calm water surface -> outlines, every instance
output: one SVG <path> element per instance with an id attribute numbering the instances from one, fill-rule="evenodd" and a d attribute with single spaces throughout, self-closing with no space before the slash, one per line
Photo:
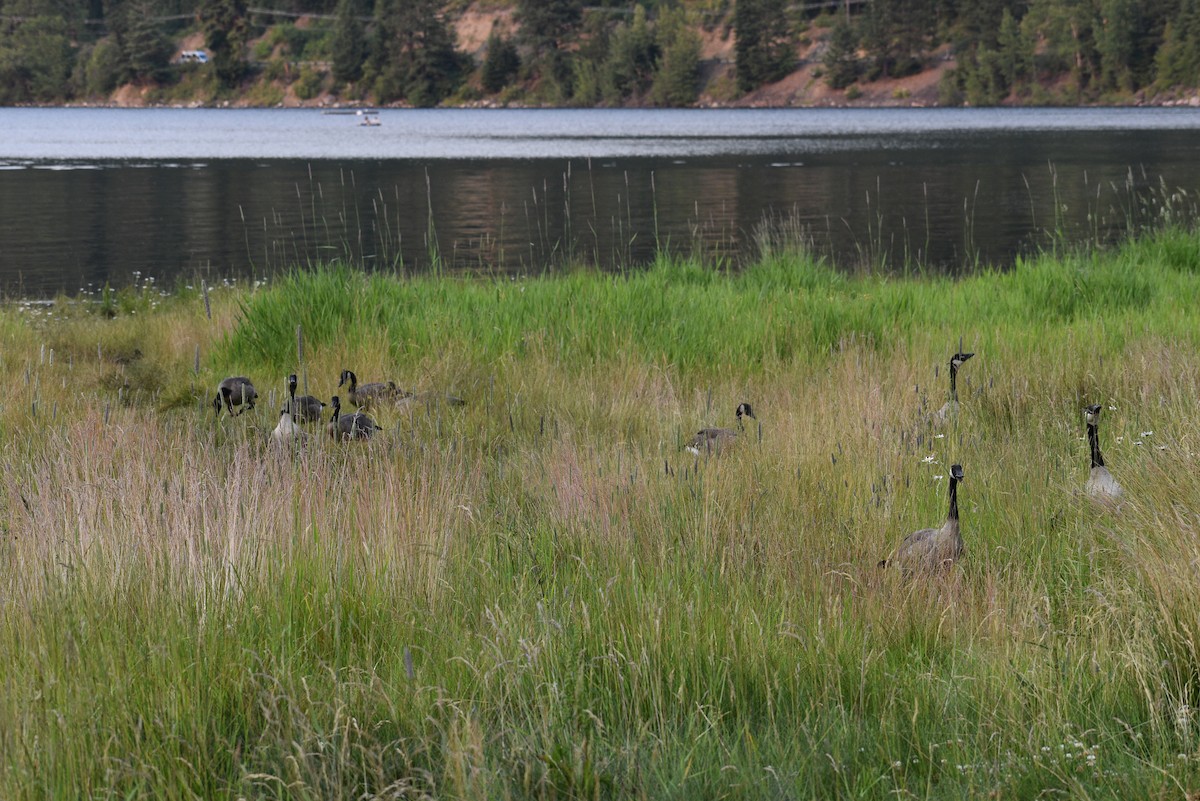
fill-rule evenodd
<path id="1" fill-rule="evenodd" d="M 955 273 L 980 263 L 1007 264 L 1058 229 L 1070 237 L 1107 239 L 1143 222 L 1146 202 L 1184 190 L 1174 201 L 1189 210 L 1200 181 L 1200 112 L 1189 109 L 983 110 L 760 110 L 682 111 L 384 110 L 378 127 L 361 127 L 358 117 L 299 110 L 0 109 L 0 289 L 32 295 L 153 278 L 246 276 L 347 254 L 377 266 L 424 270 L 436 257 L 445 268 L 506 273 L 539 271 L 576 259 L 607 267 L 642 264 L 662 247 L 737 261 L 755 252 L 765 226 L 803 232 L 838 264 L 902 268 L 905 261 Z"/>

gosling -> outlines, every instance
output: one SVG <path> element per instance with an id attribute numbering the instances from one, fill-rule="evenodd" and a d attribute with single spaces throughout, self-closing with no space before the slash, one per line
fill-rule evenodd
<path id="1" fill-rule="evenodd" d="M 218 419 L 224 406 L 232 417 L 254 408 L 257 393 L 250 379 L 242 376 L 225 378 L 219 383 L 213 405 Z M 236 414 L 233 409 L 234 405 L 242 407 Z"/>
<path id="2" fill-rule="evenodd" d="M 1085 486 L 1086 493 L 1093 499 L 1104 501 L 1118 500 L 1124 492 L 1105 465 L 1098 441 L 1098 425 L 1101 407 L 1098 403 L 1085 408 L 1085 419 L 1090 450 L 1091 467 L 1090 474 Z"/>
<path id="3" fill-rule="evenodd" d="M 974 352 L 959 352 L 953 355 L 949 363 L 950 383 L 950 398 L 933 416 L 934 422 L 940 423 L 957 416 L 960 408 L 957 396 L 956 383 L 957 372 L 965 362 L 974 356 Z"/>
<path id="4" fill-rule="evenodd" d="M 369 439 L 374 435 L 375 431 L 382 430 L 370 417 L 359 411 L 344 416 L 340 414 L 341 405 L 340 398 L 335 395 L 332 399 L 333 412 L 327 430 L 331 438 L 342 441 L 360 439 L 365 440 Z"/>
<path id="5" fill-rule="evenodd" d="M 880 568 L 896 565 L 905 573 L 922 572 L 932 573 L 950 568 L 964 554 L 964 545 L 960 530 L 957 500 L 957 484 L 963 480 L 963 467 L 956 464 L 950 467 L 949 510 L 945 523 L 939 528 L 922 529 L 907 536 L 891 557 L 877 563 Z"/>
<path id="6" fill-rule="evenodd" d="M 297 374 L 293 373 L 288 378 L 289 400 L 289 412 L 297 420 L 302 423 L 319 422 L 326 404 L 315 397 L 310 395 L 303 395 L 297 398 L 295 394 L 298 384 Z"/>
<path id="7" fill-rule="evenodd" d="M 384 401 L 391 401 L 401 398 L 403 394 L 393 381 L 385 383 L 377 382 L 359 385 L 356 374 L 352 370 L 344 369 L 341 373 L 338 387 L 348 384 L 348 396 L 351 403 L 357 407 L 368 407 Z"/>
<path id="8" fill-rule="evenodd" d="M 701 452 L 719 451 L 736 441 L 740 434 L 744 430 L 743 417 L 756 418 L 749 403 L 742 402 L 736 407 L 737 430 L 725 428 L 703 428 L 695 435 L 685 448 L 690 452 L 698 456 Z"/>

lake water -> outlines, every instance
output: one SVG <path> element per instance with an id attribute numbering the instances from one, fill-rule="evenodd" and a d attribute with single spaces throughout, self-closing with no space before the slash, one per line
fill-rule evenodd
<path id="1" fill-rule="evenodd" d="M 764 227 L 805 236 L 839 265 L 902 269 L 906 263 L 955 273 L 982 263 L 1005 265 L 1058 231 L 1071 239 L 1110 239 L 1148 220 L 1153 202 L 1169 195 L 1189 215 L 1200 184 L 1200 111 L 1190 109 L 856 110 L 383 110 L 377 126 L 361 126 L 359 117 L 310 110 L 112 109 L 0 109 L 0 290 L 36 296 L 154 277 L 161 283 L 202 275 L 214 279 L 262 274 L 345 254 L 382 268 L 427 269 L 434 259 L 445 269 L 506 273 L 536 272 L 581 260 L 608 268 L 643 264 L 662 248 L 699 253 L 734 264 L 756 252 Z"/>

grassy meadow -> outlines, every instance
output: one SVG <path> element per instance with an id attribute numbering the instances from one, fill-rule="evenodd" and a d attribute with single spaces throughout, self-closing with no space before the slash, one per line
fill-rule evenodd
<path id="1" fill-rule="evenodd" d="M 8 386 L 0 406 L 0 797 L 311 798 L 1196 798 L 1200 775 L 1200 235 L 1175 229 L 1095 254 L 1046 256 L 964 278 L 848 276 L 784 249 L 735 274 L 669 258 L 646 270 L 613 276 L 584 270 L 531 279 L 368 276 L 338 265 L 210 293 L 183 288 L 164 297 L 148 288 L 42 307 L 10 301 L 0 312 L 0 364 Z M 300 371 L 309 391 L 328 401 L 342 368 L 416 389 L 455 392 L 469 405 L 377 415 L 387 430 L 375 441 L 280 449 L 269 443 L 290 371 Z M 875 566 L 908 533 L 944 520 L 949 463 L 965 467 L 959 498 L 967 555 L 949 574 L 915 582 Z M 1101 507 L 1078 496 L 1089 472 L 1082 406 L 1103 403 L 1100 437 L 1108 465 L 1127 493 L 1120 508 Z M 733 425 L 737 402 L 752 402 L 759 419 L 729 452 L 696 458 L 681 448 L 700 425 Z M 211 397 L 219 379 L 248 374 L 263 396 L 255 412 L 214 420 Z M 946 364 L 961 340 L 976 356 L 959 374 L 960 418 L 939 428 L 927 419 L 947 398 Z"/>

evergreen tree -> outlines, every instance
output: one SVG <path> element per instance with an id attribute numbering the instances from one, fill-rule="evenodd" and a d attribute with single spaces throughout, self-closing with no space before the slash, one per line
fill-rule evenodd
<path id="1" fill-rule="evenodd" d="M 654 102 L 659 105 L 679 107 L 693 105 L 697 99 L 701 45 L 699 36 L 682 9 L 665 9 L 659 17 L 657 30 L 661 56 L 651 91 Z"/>
<path id="2" fill-rule="evenodd" d="M 651 30 L 647 20 L 644 6 L 636 5 L 631 24 L 619 24 L 612 35 L 608 57 L 605 62 L 604 77 L 604 92 L 609 102 L 616 102 L 645 93 L 651 85 L 659 56 L 659 49 L 654 31 Z"/>
<path id="3" fill-rule="evenodd" d="M 1136 0 L 1100 0 L 1100 19 L 1096 31 L 1096 47 L 1100 62 L 1100 78 L 1103 89 L 1132 89 L 1132 70 L 1135 54 L 1135 39 L 1140 17 Z"/>
<path id="4" fill-rule="evenodd" d="M 1156 84 L 1163 89 L 1181 86 L 1194 87 L 1200 84 L 1200 0 L 1181 0 L 1178 12 L 1174 19 L 1167 24 L 1164 31 L 1164 40 L 1156 55 Z"/>
<path id="5" fill-rule="evenodd" d="M 520 39 L 531 51 L 532 61 L 541 65 L 542 72 L 548 75 L 557 87 L 561 96 L 568 97 L 572 94 L 571 86 L 572 64 L 565 47 L 571 40 L 582 18 L 583 0 L 517 0 L 516 19 L 520 27 Z"/>
<path id="6" fill-rule="evenodd" d="M 520 38 L 533 52 L 536 58 L 556 52 L 569 40 L 571 32 L 579 25 L 582 18 L 583 0 L 517 0 L 516 9 L 516 20 L 520 27 Z"/>
<path id="7" fill-rule="evenodd" d="M 606 88 L 605 80 L 613 33 L 613 28 L 607 15 L 591 14 L 584 18 L 583 23 L 573 34 L 577 44 L 571 54 L 569 65 L 571 74 L 569 82 L 555 80 L 550 84 L 565 98 L 564 87 L 569 84 L 571 104 L 582 107 L 595 106 L 604 100 Z M 543 59 L 542 67 L 549 63 Z"/>
<path id="8" fill-rule="evenodd" d="M 366 40 L 362 24 L 359 20 L 357 3 L 352 0 L 339 0 L 332 44 L 332 72 L 334 79 L 340 83 L 351 83 L 358 80 L 363 75 L 363 65 L 366 58 Z"/>
<path id="9" fill-rule="evenodd" d="M 203 0 L 198 13 L 210 54 L 212 67 L 220 83 L 227 87 L 236 86 L 244 77 L 247 67 L 243 53 L 250 35 L 245 0 Z"/>
<path id="10" fill-rule="evenodd" d="M 863 30 L 863 44 L 872 62 L 871 77 L 902 77 L 919 70 L 923 56 L 930 46 L 929 33 L 933 23 L 933 7 L 930 0 L 874 0 L 867 8 Z"/>
<path id="11" fill-rule="evenodd" d="M 433 106 L 445 99 L 461 83 L 466 67 L 465 59 L 455 48 L 454 35 L 441 15 L 441 0 L 380 0 L 376 7 L 377 27 L 372 56 L 376 71 L 375 90 L 381 100 L 404 99 L 416 106 Z"/>
<path id="12" fill-rule="evenodd" d="M 1013 15 L 1006 8 L 1003 13 L 997 39 L 996 63 L 1005 88 L 1010 91 L 1016 88 L 1020 82 L 1026 80 L 1033 72 L 1033 52 L 1022 32 L 1018 23 Z"/>
<path id="13" fill-rule="evenodd" d="M 785 0 L 737 0 L 734 17 L 736 74 L 739 90 L 749 92 L 765 83 L 780 79 L 790 71 L 795 61 L 794 48 L 791 35 L 785 20 Z"/>
<path id="14" fill-rule="evenodd" d="M 1094 52 L 1091 27 L 1096 15 L 1090 0 L 1033 0 L 1026 15 L 1021 22 L 1022 31 L 1029 40 L 1038 42 L 1039 59 L 1050 73 L 1070 72 L 1079 86 L 1085 85 L 1090 76 L 1091 57 Z"/>
<path id="15" fill-rule="evenodd" d="M 999 74 L 996 51 L 984 46 L 979 46 L 964 59 L 959 68 L 962 73 L 963 89 L 967 102 L 976 107 L 993 106 L 1000 103 L 1006 92 Z"/>
<path id="16" fill-rule="evenodd" d="M 964 0 L 956 5 L 955 12 L 957 19 L 954 27 L 960 31 L 965 45 L 969 48 L 979 44 L 989 47 L 996 46 L 998 33 L 1004 11 L 1008 10 L 1014 17 L 1020 18 L 1024 13 L 1027 4 L 1026 0 Z"/>
<path id="17" fill-rule="evenodd" d="M 490 93 L 497 93 L 506 87 L 520 68 L 520 59 L 515 45 L 509 40 L 500 36 L 494 28 L 487 41 L 485 58 L 482 66 L 481 77 L 483 88 Z"/>
<path id="18" fill-rule="evenodd" d="M 842 89 L 854 83 L 858 78 L 859 65 L 857 53 L 858 37 L 853 27 L 844 19 L 840 19 L 831 31 L 829 43 L 823 59 L 826 83 L 833 89 Z"/>
<path id="19" fill-rule="evenodd" d="M 156 12 L 150 0 L 138 0 L 125 5 L 123 10 L 124 22 L 120 29 L 117 38 L 124 60 L 128 77 L 133 80 L 155 82 L 163 80 L 167 74 L 174 46 L 155 17 Z"/>
<path id="20" fill-rule="evenodd" d="M 20 21 L 0 28 L 0 103 L 49 102 L 64 97 L 73 67 L 73 54 L 69 26 L 64 18 L 47 14 L 23 17 Z"/>

